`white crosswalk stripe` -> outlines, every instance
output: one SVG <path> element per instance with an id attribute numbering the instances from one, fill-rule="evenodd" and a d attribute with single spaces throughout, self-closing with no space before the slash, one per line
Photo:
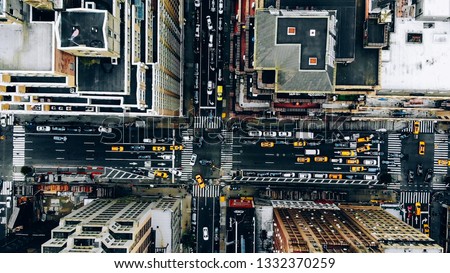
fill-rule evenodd
<path id="1" fill-rule="evenodd" d="M 424 120 L 420 121 L 420 133 L 434 133 L 434 121 L 430 120 Z M 414 128 L 413 130 L 414 121 L 410 121 L 409 120 L 408 125 L 405 129 L 402 130 L 405 132 L 413 132 Z"/>
<path id="2" fill-rule="evenodd" d="M 428 192 L 414 191 L 402 191 L 400 195 L 400 203 L 407 204 L 414 204 L 417 202 L 423 203 L 424 204 L 428 204 L 430 201 L 430 193 Z"/>
<path id="3" fill-rule="evenodd" d="M 220 196 L 220 186 L 216 185 L 212 185 L 204 187 L 206 188 L 201 189 L 198 185 L 194 184 L 193 187 L 193 196 L 196 197 L 207 197 L 216 198 Z"/>
<path id="4" fill-rule="evenodd" d="M 103 173 L 102 178 L 115 179 L 115 180 L 122 179 L 128 180 L 131 179 L 150 179 L 155 177 L 150 172 L 149 176 L 144 176 L 140 175 L 124 170 L 122 170 L 114 168 L 106 167 L 105 170 L 104 175 Z"/>
<path id="5" fill-rule="evenodd" d="M 199 117 L 195 117 L 194 120 L 194 127 L 195 129 L 199 128 L 216 129 L 221 128 L 222 124 L 222 119 L 219 117 L 215 117 L 201 116 Z"/>
<path id="6" fill-rule="evenodd" d="M 13 177 L 13 181 L 24 181 L 25 177 L 20 171 L 21 167 L 25 165 L 25 128 L 22 126 L 14 126 L 13 129 L 13 164 L 14 168 Z"/>
<path id="7" fill-rule="evenodd" d="M 190 160 L 193 153 L 193 142 L 191 141 L 186 141 L 184 137 L 190 136 L 193 137 L 193 129 L 182 130 L 182 135 L 183 141 L 182 143 L 184 147 L 181 153 L 181 159 L 182 173 L 181 180 L 184 181 L 188 181 L 192 179 L 192 167 L 190 164 Z"/>
<path id="8" fill-rule="evenodd" d="M 434 172 L 436 174 L 442 174 L 446 175 L 448 170 L 448 166 L 438 165 L 437 163 L 439 159 L 448 159 L 448 135 L 444 134 L 435 134 L 434 137 Z"/>
<path id="9" fill-rule="evenodd" d="M 222 130 L 222 135 L 224 136 L 224 140 L 221 144 L 221 163 L 222 175 L 222 179 L 227 180 L 232 178 L 231 175 L 231 171 L 233 167 L 233 132 L 225 131 L 227 130 Z"/>
<path id="10" fill-rule="evenodd" d="M 401 159 L 399 158 L 390 157 L 389 155 L 396 154 L 401 154 L 401 150 L 402 144 L 400 139 L 399 138 L 400 134 L 396 133 L 392 134 L 389 134 L 388 139 L 388 161 L 390 162 L 388 165 L 388 173 L 393 174 L 401 174 Z"/>

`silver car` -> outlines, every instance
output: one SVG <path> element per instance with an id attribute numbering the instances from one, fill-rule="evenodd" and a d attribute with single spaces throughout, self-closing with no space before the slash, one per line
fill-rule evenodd
<path id="1" fill-rule="evenodd" d="M 208 228 L 207 227 L 203 227 L 203 238 L 205 241 L 209 240 Z"/>

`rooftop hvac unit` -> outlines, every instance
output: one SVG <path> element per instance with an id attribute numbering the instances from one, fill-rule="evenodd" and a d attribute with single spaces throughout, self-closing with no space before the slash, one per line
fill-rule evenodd
<path id="1" fill-rule="evenodd" d="M 111 58 L 111 64 L 116 65 L 118 65 L 118 58 Z"/>
<path id="2" fill-rule="evenodd" d="M 96 9 L 96 4 L 95 2 L 91 2 L 87 1 L 89 2 L 85 2 L 85 8 L 88 9 Z"/>

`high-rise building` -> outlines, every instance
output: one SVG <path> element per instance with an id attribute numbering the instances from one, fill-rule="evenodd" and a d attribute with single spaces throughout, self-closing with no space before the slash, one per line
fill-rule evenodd
<path id="1" fill-rule="evenodd" d="M 75 211 L 60 220 L 59 226 L 52 230 L 51 235 L 51 239 L 43 244 L 41 248 L 43 253 L 53 253 L 60 252 L 73 253 L 77 252 L 88 253 L 142 253 L 149 252 L 152 241 L 151 217 L 152 213 L 150 202 L 138 202 L 123 200 L 97 199 Z"/>
<path id="2" fill-rule="evenodd" d="M 182 86 L 182 52 L 183 2 L 179 0 L 124 0 L 58 1 L 51 3 L 47 0 L 32 0 L 23 5 L 24 9 L 23 16 L 13 18 L 23 20 L 26 24 L 0 24 L 0 36 L 10 42 L 0 44 L 0 107 L 4 112 L 38 115 L 112 115 L 121 116 L 125 114 L 129 116 L 181 116 Z M 12 17 L 1 9 L 0 20 L 7 15 L 10 22 Z M 16 0 L 1 0 L 1 4 L 14 2 Z"/>
<path id="3" fill-rule="evenodd" d="M 181 251 L 180 245 L 181 237 L 181 200 L 176 198 L 166 198 L 168 197 L 160 199 L 152 205 L 152 228 L 155 232 L 155 253 L 175 253 Z"/>

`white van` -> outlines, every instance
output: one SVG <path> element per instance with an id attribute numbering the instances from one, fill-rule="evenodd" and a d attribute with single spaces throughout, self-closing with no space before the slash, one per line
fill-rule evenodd
<path id="1" fill-rule="evenodd" d="M 305 149 L 305 155 L 320 155 L 320 150 L 318 149 Z"/>

